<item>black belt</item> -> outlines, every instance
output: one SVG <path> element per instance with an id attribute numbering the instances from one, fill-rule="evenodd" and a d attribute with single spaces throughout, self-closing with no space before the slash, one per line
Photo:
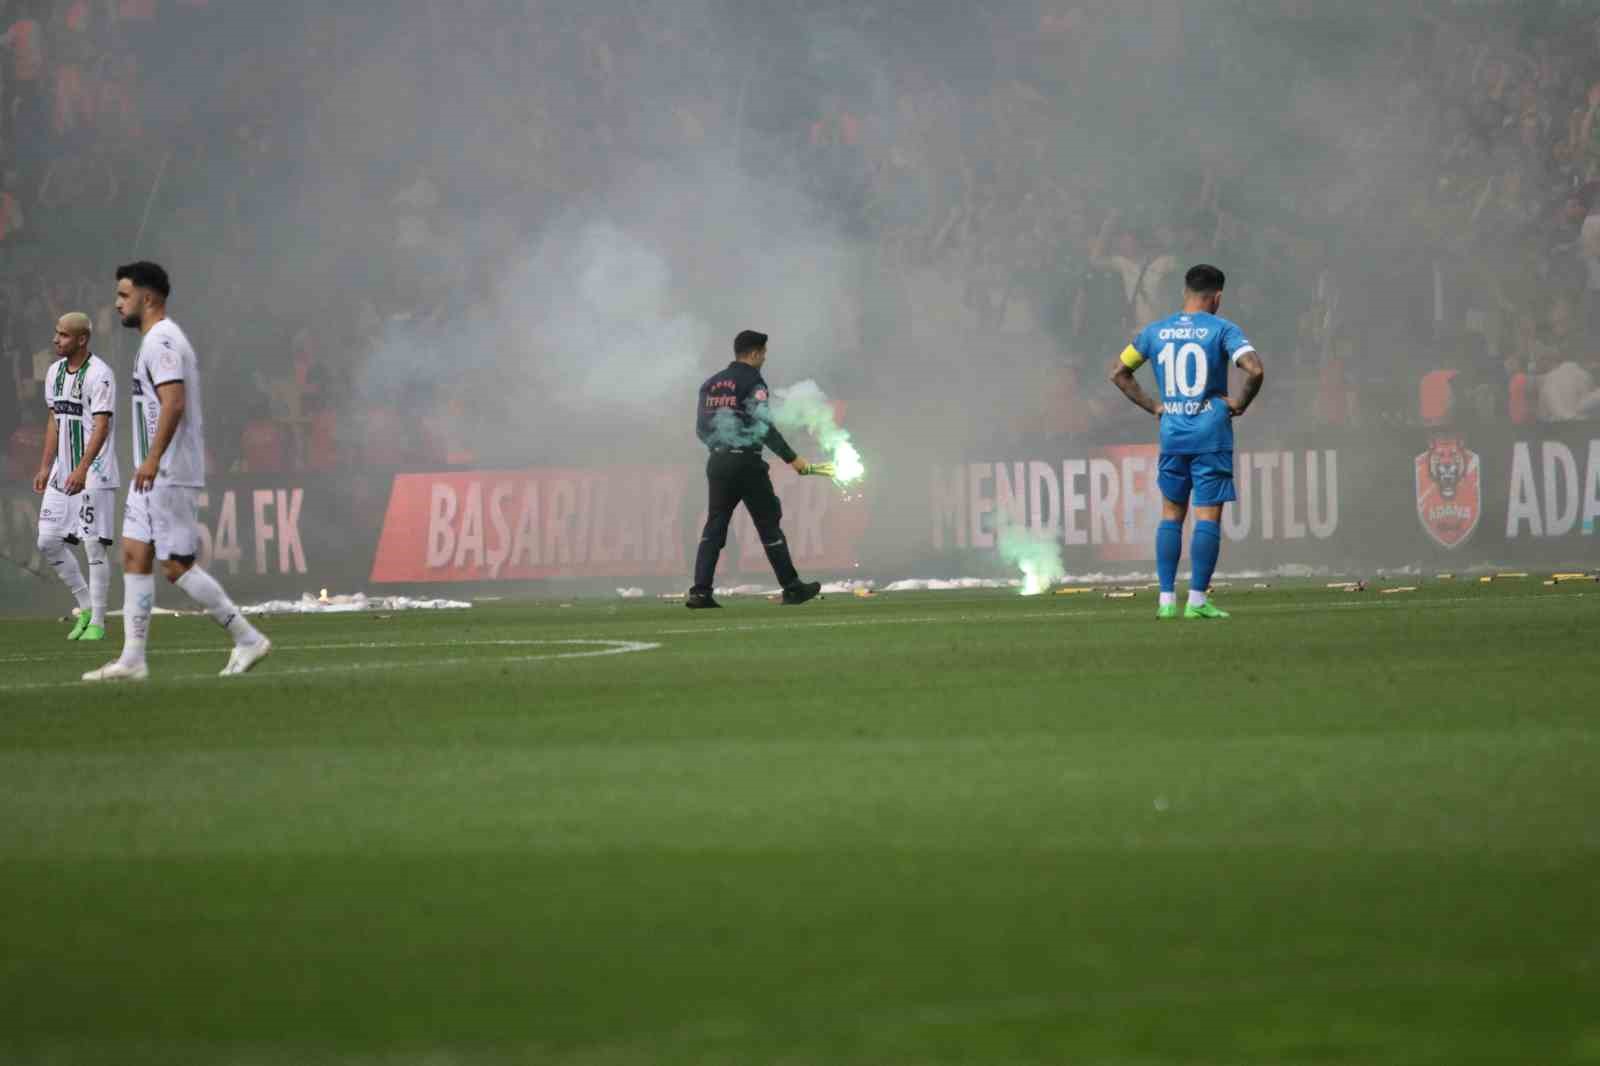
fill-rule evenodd
<path id="1" fill-rule="evenodd" d="M 761 453 L 761 446 L 753 446 L 755 447 L 735 448 L 728 448 L 724 447 L 720 448 L 714 447 L 710 449 L 711 454 L 738 454 L 759 456 Z"/>

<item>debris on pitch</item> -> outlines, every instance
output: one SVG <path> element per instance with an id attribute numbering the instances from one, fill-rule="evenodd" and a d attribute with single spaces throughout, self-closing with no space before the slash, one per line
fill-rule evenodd
<path id="1" fill-rule="evenodd" d="M 239 607 L 242 614 L 248 615 L 352 613 L 370 611 L 385 611 L 465 609 L 473 605 L 463 601 L 443 599 L 424 599 L 402 596 L 369 597 L 364 593 L 330 596 L 324 588 L 318 596 L 305 592 L 299 600 L 279 600 Z"/>

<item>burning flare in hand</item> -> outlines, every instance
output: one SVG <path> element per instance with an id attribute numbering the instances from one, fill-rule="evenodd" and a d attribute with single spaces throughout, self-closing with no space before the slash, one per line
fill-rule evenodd
<path id="1" fill-rule="evenodd" d="M 830 457 L 830 461 L 814 464 L 809 471 L 812 475 L 829 477 L 841 486 L 847 486 L 861 479 L 866 474 L 862 458 L 852 442 L 848 431 L 838 426 L 831 403 L 814 381 L 808 380 L 787 388 L 774 390 L 770 404 L 772 421 L 783 431 L 805 430 L 815 437 L 821 447 Z"/>

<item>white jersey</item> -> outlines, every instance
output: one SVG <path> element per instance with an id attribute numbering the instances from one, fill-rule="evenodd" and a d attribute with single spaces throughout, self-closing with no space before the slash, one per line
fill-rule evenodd
<path id="1" fill-rule="evenodd" d="M 155 438 L 160 414 L 159 386 L 181 381 L 185 388 L 185 408 L 174 435 L 161 460 L 158 484 L 203 489 L 205 481 L 202 396 L 196 354 L 181 329 L 171 319 L 163 319 L 143 336 L 135 364 L 132 388 L 134 460 L 136 465 L 142 465 Z"/>
<path id="2" fill-rule="evenodd" d="M 67 479 L 81 462 L 93 433 L 95 415 L 114 415 L 116 392 L 114 374 L 104 361 L 90 353 L 76 373 L 70 370 L 66 359 L 59 359 L 50 365 L 45 380 L 45 403 L 56 419 L 58 436 L 55 462 L 50 475 L 51 487 L 64 491 Z M 89 490 L 115 489 L 121 484 L 113 439 L 108 436 L 90 467 L 85 487 Z"/>

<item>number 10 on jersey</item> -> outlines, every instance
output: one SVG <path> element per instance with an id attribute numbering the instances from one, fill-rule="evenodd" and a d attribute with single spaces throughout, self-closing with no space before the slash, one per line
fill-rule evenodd
<path id="1" fill-rule="evenodd" d="M 1204 394 L 1208 379 L 1208 366 L 1206 352 L 1202 346 L 1193 342 L 1184 344 L 1181 348 L 1169 342 L 1160 351 L 1157 361 L 1163 380 L 1162 387 L 1164 395 L 1169 398 L 1181 397 L 1193 399 Z"/>

